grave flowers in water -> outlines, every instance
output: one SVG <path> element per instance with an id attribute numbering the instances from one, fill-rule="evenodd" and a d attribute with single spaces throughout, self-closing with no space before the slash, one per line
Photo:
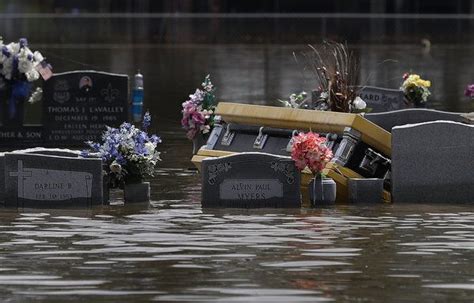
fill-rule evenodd
<path id="1" fill-rule="evenodd" d="M 0 36 L 0 98 L 3 104 L 4 123 L 10 126 L 22 125 L 23 121 L 23 106 L 28 97 L 31 104 L 41 99 L 42 95 L 42 88 L 38 86 L 32 95 L 32 83 L 41 77 L 46 81 L 52 74 L 50 65 L 46 63 L 45 59 L 40 52 L 30 50 L 27 39 L 23 38 L 16 42 L 5 44 Z"/>
<path id="2" fill-rule="evenodd" d="M 149 201 L 149 182 L 142 182 L 146 177 L 150 177 L 154 175 L 155 166 L 160 159 L 160 152 L 157 151 L 157 144 L 161 143 L 161 139 L 156 135 L 148 135 L 147 130 L 151 123 L 151 115 L 146 111 L 143 120 L 142 130 L 127 122 L 122 123 L 119 128 L 108 127 L 102 136 L 102 142 L 100 143 L 89 141 L 85 143 L 103 160 L 105 173 L 108 177 L 108 183 L 110 187 L 124 187 L 125 202 L 144 201 Z M 85 151 L 82 155 L 87 156 L 90 151 Z"/>
<path id="3" fill-rule="evenodd" d="M 195 154 L 200 147 L 205 143 L 214 124 L 214 114 L 216 103 L 215 88 L 210 79 L 210 75 L 207 75 L 202 84 L 202 89 L 197 89 L 193 94 L 189 95 L 189 99 L 182 104 L 182 114 L 181 125 L 186 131 L 187 138 L 193 141 L 193 154 Z"/>
<path id="4" fill-rule="evenodd" d="M 464 92 L 464 95 L 467 97 L 471 97 L 469 98 L 474 99 L 474 84 L 471 84 L 467 86 Z"/>
<path id="5" fill-rule="evenodd" d="M 308 169 L 314 176 L 308 187 L 311 203 L 314 205 L 327 204 L 335 202 L 336 192 L 336 184 L 332 179 L 323 177 L 322 171 L 333 156 L 331 149 L 326 146 L 326 138 L 322 137 L 317 134 L 310 131 L 307 133 L 300 133 L 292 138 L 292 144 L 291 157 L 295 162 L 295 166 L 302 171 Z"/>
<path id="6" fill-rule="evenodd" d="M 318 83 L 318 88 L 315 92 L 319 94 L 313 105 L 314 109 L 319 110 L 326 110 L 338 112 L 360 112 L 365 110 L 367 104 L 358 96 L 361 87 L 359 81 L 358 61 L 352 52 L 348 50 L 347 45 L 341 43 L 325 41 L 322 45 L 316 48 L 310 45 L 312 52 L 305 55 L 309 64 L 309 69 L 314 75 Z"/>
<path id="7" fill-rule="evenodd" d="M 431 85 L 431 81 L 422 79 L 419 75 L 406 73 L 402 76 L 404 81 L 399 89 L 404 92 L 406 101 L 410 107 L 425 107 L 429 96 L 431 95 L 429 88 Z"/>
<path id="8" fill-rule="evenodd" d="M 307 93 L 304 91 L 299 92 L 301 93 L 291 93 L 288 100 L 277 99 L 284 107 L 308 109 L 311 106 L 308 103 Z"/>

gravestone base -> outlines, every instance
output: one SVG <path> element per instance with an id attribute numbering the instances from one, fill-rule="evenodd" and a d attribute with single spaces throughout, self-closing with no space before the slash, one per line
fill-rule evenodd
<path id="1" fill-rule="evenodd" d="M 379 203 L 383 201 L 383 179 L 377 178 L 348 178 L 349 203 Z"/>
<path id="2" fill-rule="evenodd" d="M 140 182 L 142 183 L 137 183 L 125 184 L 124 187 L 124 202 L 126 203 L 130 203 L 149 202 L 150 200 L 150 182 Z"/>
<path id="3" fill-rule="evenodd" d="M 327 178 L 319 179 L 321 178 L 313 178 L 310 182 L 308 186 L 310 201 L 312 206 L 314 207 L 331 205 L 335 203 L 336 197 L 336 184 L 333 179 Z"/>

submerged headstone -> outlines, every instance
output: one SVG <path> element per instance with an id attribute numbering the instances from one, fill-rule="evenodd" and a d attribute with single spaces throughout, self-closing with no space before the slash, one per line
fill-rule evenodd
<path id="1" fill-rule="evenodd" d="M 396 110 L 406 108 L 406 105 L 404 101 L 404 94 L 401 90 L 395 89 L 380 88 L 378 87 L 366 86 L 361 89 L 359 93 L 359 97 L 363 99 L 367 104 L 367 108 L 371 108 L 371 112 L 382 112 Z"/>
<path id="2" fill-rule="evenodd" d="M 392 131 L 392 198 L 395 203 L 403 202 L 416 203 L 474 203 L 474 126 L 450 121 L 435 121 L 417 124 L 394 127 Z"/>
<path id="3" fill-rule="evenodd" d="M 411 109 L 406 109 L 388 112 L 378 113 L 371 113 L 365 114 L 365 118 L 381 127 L 390 132 L 394 126 L 399 126 L 409 124 L 413 124 L 434 121 L 438 120 L 442 120 L 458 122 L 464 122 L 463 114 L 459 113 L 451 112 L 440 111 L 431 109 L 415 108 L 409 108 Z"/>
<path id="4" fill-rule="evenodd" d="M 3 205 L 4 205 L 5 197 L 5 153 L 0 153 L 0 204 Z"/>
<path id="5" fill-rule="evenodd" d="M 300 192 L 300 174 L 291 158 L 261 153 L 243 153 L 234 155 L 216 158 L 210 158 L 202 160 L 202 207 L 234 207 L 247 208 L 270 207 L 274 208 L 281 207 L 300 207 L 301 203 Z"/>
<path id="6" fill-rule="evenodd" d="M 102 160 L 97 158 L 87 159 L 82 158 L 34 154 L 17 152 L 17 153 L 4 153 L 5 199 L 5 207 L 27 207 L 36 208 L 51 207 L 88 206 L 102 204 L 103 198 Z"/>
<path id="7" fill-rule="evenodd" d="M 128 99 L 129 95 L 127 75 L 123 75 L 92 71 L 74 71 L 54 75 L 45 83 L 43 97 L 44 104 L 43 111 L 44 130 L 43 135 L 45 142 L 60 145 L 82 144 L 87 140 L 98 141 L 106 125 L 117 126 L 128 119 Z"/>
<path id="8" fill-rule="evenodd" d="M 4 125 L 0 127 L 0 146 L 4 148 L 21 147 L 25 147 L 41 145 L 43 144 L 43 127 L 40 125 L 30 125 L 16 126 Z"/>

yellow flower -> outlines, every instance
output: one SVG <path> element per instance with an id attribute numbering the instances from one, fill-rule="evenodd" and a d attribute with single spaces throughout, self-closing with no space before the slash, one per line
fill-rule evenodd
<path id="1" fill-rule="evenodd" d="M 412 74 L 407 78 L 407 82 L 410 83 L 418 81 L 420 78 L 420 76 L 416 74 Z"/>
<path id="2" fill-rule="evenodd" d="M 417 86 L 420 87 L 429 87 L 431 86 L 431 82 L 428 80 L 423 80 L 419 75 L 415 74 L 411 74 L 405 81 L 404 85 L 407 87 Z"/>
<path id="3" fill-rule="evenodd" d="M 428 87 L 432 86 L 431 85 L 431 82 L 429 80 L 425 80 L 419 79 L 416 83 L 417 86 Z"/>

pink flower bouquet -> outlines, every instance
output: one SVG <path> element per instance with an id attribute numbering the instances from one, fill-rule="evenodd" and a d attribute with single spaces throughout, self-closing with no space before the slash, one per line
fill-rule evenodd
<path id="1" fill-rule="evenodd" d="M 199 134 L 205 135 L 210 132 L 214 123 L 215 96 L 214 94 L 215 88 L 211 82 L 208 74 L 202 84 L 202 89 L 196 89 L 194 94 L 189 95 L 189 99 L 182 104 L 183 107 L 182 112 L 183 116 L 181 122 L 182 127 L 186 130 L 188 139 L 192 140 Z"/>
<path id="2" fill-rule="evenodd" d="M 467 86 L 464 93 L 466 97 L 471 97 L 469 98 L 474 99 L 474 84 L 471 84 Z"/>
<path id="3" fill-rule="evenodd" d="M 311 132 L 305 133 L 299 133 L 297 136 L 293 137 L 293 142 L 291 156 L 294 161 L 297 168 L 302 170 L 308 167 L 314 175 L 319 175 L 328 162 L 332 159 L 333 155 L 332 151 L 325 144 L 327 139 Z"/>

